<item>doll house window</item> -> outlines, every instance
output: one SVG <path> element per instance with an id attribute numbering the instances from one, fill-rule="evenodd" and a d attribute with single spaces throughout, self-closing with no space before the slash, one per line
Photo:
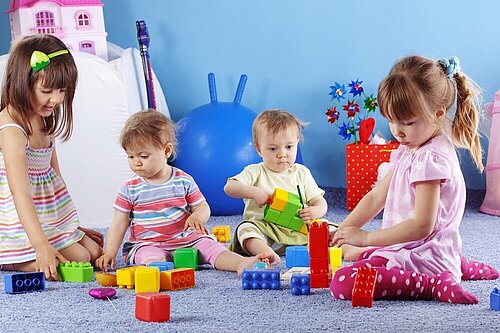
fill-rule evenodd
<path id="1" fill-rule="evenodd" d="M 36 29 L 37 33 L 41 33 L 54 34 L 55 32 L 55 24 L 54 15 L 52 12 L 48 11 L 41 11 L 35 14 Z"/>
<path id="2" fill-rule="evenodd" d="M 80 11 L 75 14 L 76 19 L 76 28 L 79 30 L 87 30 L 92 28 L 91 20 L 91 16 L 88 12 L 82 11 Z"/>
<path id="3" fill-rule="evenodd" d="M 95 55 L 96 53 L 95 46 L 94 42 L 87 40 L 79 43 L 79 51 L 84 52 Z"/>

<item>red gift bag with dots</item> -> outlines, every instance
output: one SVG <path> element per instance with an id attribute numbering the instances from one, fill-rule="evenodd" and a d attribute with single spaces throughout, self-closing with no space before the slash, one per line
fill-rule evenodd
<path id="1" fill-rule="evenodd" d="M 379 165 L 384 162 L 389 162 L 390 158 L 390 153 L 399 146 L 399 142 L 390 142 L 387 144 L 370 144 L 354 143 L 346 145 L 346 177 L 347 199 L 347 209 L 352 211 L 358 203 L 371 189 L 377 178 Z"/>

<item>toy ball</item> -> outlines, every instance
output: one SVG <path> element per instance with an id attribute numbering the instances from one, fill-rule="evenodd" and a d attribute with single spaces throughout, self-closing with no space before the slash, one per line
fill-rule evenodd
<path id="1" fill-rule="evenodd" d="M 262 161 L 254 149 L 252 135 L 252 124 L 256 116 L 254 112 L 240 104 L 247 78 L 246 74 L 241 76 L 233 102 L 218 102 L 217 97 L 214 73 L 209 73 L 208 78 L 210 97 L 211 102 L 194 109 L 177 123 L 179 143 L 179 154 L 172 164 L 191 175 L 195 180 L 210 206 L 213 215 L 226 215 L 241 214 L 244 206 L 242 200 L 231 198 L 224 193 L 223 188 L 228 178 L 241 172 L 246 165 Z"/>
<path id="2" fill-rule="evenodd" d="M 116 290 L 113 288 L 93 288 L 88 291 L 89 295 L 97 299 L 108 299 L 114 297 L 116 294 Z"/>

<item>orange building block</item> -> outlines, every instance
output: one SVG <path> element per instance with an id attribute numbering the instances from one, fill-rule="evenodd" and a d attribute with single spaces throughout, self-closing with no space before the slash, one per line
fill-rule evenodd
<path id="1" fill-rule="evenodd" d="M 195 273 L 194 269 L 190 268 L 179 268 L 177 269 L 161 272 L 160 273 L 160 290 L 178 290 L 190 288 L 194 287 L 195 283 Z"/>

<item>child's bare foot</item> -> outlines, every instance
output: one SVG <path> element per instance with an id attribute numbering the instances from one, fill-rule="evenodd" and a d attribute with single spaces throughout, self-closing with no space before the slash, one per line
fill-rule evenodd
<path id="1" fill-rule="evenodd" d="M 356 261 L 361 253 L 365 251 L 367 249 L 364 247 L 360 247 L 347 244 L 341 245 L 343 258 L 346 261 Z"/>

